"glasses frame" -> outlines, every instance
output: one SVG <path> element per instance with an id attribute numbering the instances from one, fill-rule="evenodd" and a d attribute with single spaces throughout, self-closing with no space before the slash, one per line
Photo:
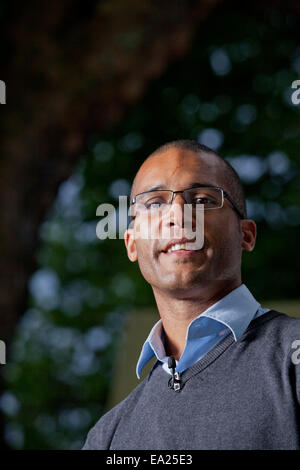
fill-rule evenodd
<path id="1" fill-rule="evenodd" d="M 174 195 L 178 193 L 182 193 L 184 197 L 184 193 L 184 192 L 192 189 L 203 188 L 208 188 L 217 189 L 221 191 L 222 195 L 222 204 L 220 207 L 214 208 L 207 208 L 204 210 L 213 210 L 222 208 L 224 203 L 224 197 L 231 203 L 232 207 L 240 219 L 245 219 L 245 217 L 240 211 L 231 197 L 223 188 L 217 186 L 207 185 L 197 185 L 197 187 L 187 188 L 183 190 L 181 190 L 175 191 L 166 189 L 158 190 L 160 189 L 154 190 L 150 190 L 140 193 L 136 194 L 134 198 L 132 200 L 130 205 L 134 205 L 136 202 L 136 197 L 140 195 L 145 194 L 156 191 L 161 191 L 159 192 L 165 191 L 173 194 L 170 202 L 168 204 L 172 204 L 174 197 Z M 185 196 L 184 198 L 186 203 L 187 203 Z"/>

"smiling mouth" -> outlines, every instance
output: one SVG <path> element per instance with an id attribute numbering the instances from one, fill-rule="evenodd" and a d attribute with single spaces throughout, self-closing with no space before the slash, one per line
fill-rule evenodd
<path id="1" fill-rule="evenodd" d="M 171 254 L 175 254 L 183 256 L 190 256 L 193 254 L 203 250 L 204 246 L 204 245 L 199 249 L 193 249 L 187 248 L 187 244 L 186 243 L 182 244 L 175 244 L 166 250 L 162 251 L 162 253 L 170 255 Z M 189 246 L 190 244 L 190 243 L 188 244 Z"/>

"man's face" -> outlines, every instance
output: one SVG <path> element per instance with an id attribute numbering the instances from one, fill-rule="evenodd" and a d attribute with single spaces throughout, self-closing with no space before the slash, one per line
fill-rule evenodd
<path id="1" fill-rule="evenodd" d="M 138 213 L 132 228 L 124 236 L 129 258 L 133 261 L 137 260 L 142 274 L 154 289 L 171 292 L 184 292 L 197 289 L 211 282 L 237 279 L 240 273 L 243 233 L 240 227 L 240 222 L 229 201 L 225 197 L 222 209 L 204 210 L 204 244 L 202 249 L 187 254 L 176 252 L 166 253 L 164 249 L 168 241 L 166 238 L 147 238 L 148 217 Z M 226 166 L 212 154 L 197 154 L 192 151 L 173 148 L 154 156 L 144 162 L 136 177 L 133 190 L 133 196 L 160 184 L 164 189 L 179 190 L 185 189 L 196 183 L 212 185 L 221 187 L 231 195 L 230 188 L 225 187 L 225 180 L 222 176 Z M 176 194 L 170 209 L 165 216 L 159 215 L 151 218 L 151 224 L 154 224 L 154 232 L 167 233 L 169 228 L 170 239 L 185 237 L 186 233 L 184 227 L 184 200 L 182 194 Z M 172 236 L 172 229 L 176 235 Z"/>

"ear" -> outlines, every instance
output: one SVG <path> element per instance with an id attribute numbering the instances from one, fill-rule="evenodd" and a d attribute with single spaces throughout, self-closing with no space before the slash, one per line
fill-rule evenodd
<path id="1" fill-rule="evenodd" d="M 137 253 L 136 246 L 135 242 L 133 229 L 129 228 L 125 231 L 124 235 L 124 239 L 127 251 L 128 258 L 133 262 L 137 261 L 138 258 Z"/>
<path id="2" fill-rule="evenodd" d="M 257 231 L 256 224 L 253 220 L 249 219 L 243 219 L 241 220 L 242 240 L 242 249 L 246 251 L 251 251 L 254 249 L 256 240 Z"/>

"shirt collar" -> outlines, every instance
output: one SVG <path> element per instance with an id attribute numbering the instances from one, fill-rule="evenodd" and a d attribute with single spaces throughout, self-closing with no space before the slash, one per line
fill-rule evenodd
<path id="1" fill-rule="evenodd" d="M 204 317 L 210 318 L 223 324 L 230 329 L 236 342 L 240 338 L 253 318 L 260 306 L 246 286 L 242 284 L 207 309 L 194 319 L 190 323 L 187 330 L 186 340 L 188 341 L 189 334 L 197 323 Z M 163 328 L 161 318 L 152 328 L 143 346 L 137 363 L 136 370 L 137 377 L 140 378 L 141 371 L 149 360 L 155 355 L 159 361 L 166 361 L 167 359 L 163 343 Z"/>

